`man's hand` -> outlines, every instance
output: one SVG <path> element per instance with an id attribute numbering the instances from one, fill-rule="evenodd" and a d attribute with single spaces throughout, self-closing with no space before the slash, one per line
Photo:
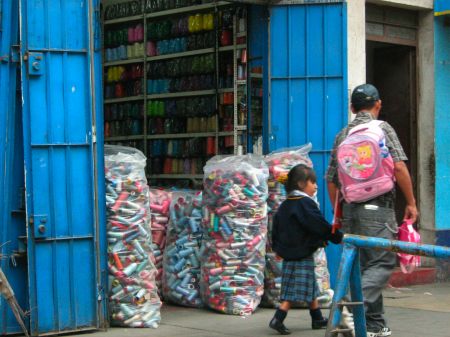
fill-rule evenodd
<path id="1" fill-rule="evenodd" d="M 418 216 L 418 212 L 416 204 L 416 201 L 414 197 L 412 184 L 410 175 L 406 165 L 403 161 L 395 162 L 394 167 L 395 168 L 394 172 L 396 180 L 406 200 L 407 204 L 405 210 L 404 219 L 410 219 L 414 222 L 416 221 Z"/>
<path id="2" fill-rule="evenodd" d="M 415 223 L 417 219 L 419 214 L 418 213 L 417 207 L 414 205 L 407 205 L 405 209 L 404 219 L 409 219 L 414 223 Z"/>

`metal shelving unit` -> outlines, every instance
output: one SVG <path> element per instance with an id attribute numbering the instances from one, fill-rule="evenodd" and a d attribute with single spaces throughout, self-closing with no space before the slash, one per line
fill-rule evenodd
<path id="1" fill-rule="evenodd" d="M 104 102 L 105 104 L 120 103 L 128 102 L 133 101 L 137 101 L 144 100 L 145 98 L 145 96 L 129 96 L 120 98 L 105 99 Z"/>
<path id="2" fill-rule="evenodd" d="M 213 95 L 217 93 L 216 89 L 212 89 L 208 90 L 199 90 L 195 91 L 179 92 L 169 93 L 153 94 L 147 95 L 147 100 L 155 99 L 174 98 L 183 97 L 202 96 L 209 95 Z"/>
<path id="3" fill-rule="evenodd" d="M 142 63 L 144 62 L 144 58 L 140 57 L 142 58 L 137 58 L 129 59 L 114 61 L 106 62 L 104 63 L 104 67 L 115 66 L 125 65 L 129 64 L 138 63 Z"/>
<path id="4" fill-rule="evenodd" d="M 201 132 L 185 133 L 165 134 L 161 134 L 147 135 L 147 139 L 149 140 L 154 139 L 170 139 L 191 138 L 202 138 L 213 137 L 217 135 L 222 136 L 231 136 L 233 135 L 233 131 L 224 131 L 220 132 Z"/>
<path id="5" fill-rule="evenodd" d="M 152 18 L 157 18 L 176 15 L 202 11 L 214 9 L 222 7 L 230 6 L 230 3 L 225 1 L 217 1 L 219 2 L 214 2 L 203 4 L 185 7 L 172 9 L 161 11 L 150 13 L 148 13 L 145 15 L 147 19 Z"/>
<path id="6" fill-rule="evenodd" d="M 126 23 L 134 21 L 139 21 L 144 19 L 144 14 L 140 14 L 140 15 L 131 16 L 114 19 L 104 21 L 104 25 L 110 25 L 122 23 Z"/>
<path id="7" fill-rule="evenodd" d="M 118 98 L 105 99 L 103 104 L 110 104 L 142 101 L 143 107 L 143 135 L 106 137 L 105 141 L 117 142 L 128 141 L 143 141 L 144 152 L 148 154 L 148 140 L 160 140 L 201 138 L 216 137 L 216 153 L 218 153 L 219 137 L 234 137 L 234 153 L 237 153 L 238 142 L 237 137 L 247 131 L 247 126 L 238 124 L 237 103 L 238 93 L 246 89 L 247 82 L 243 80 L 237 80 L 237 64 L 236 59 L 237 53 L 247 48 L 247 43 L 237 43 L 238 37 L 246 37 L 247 31 L 237 33 L 236 15 L 233 16 L 233 45 L 219 46 L 218 42 L 219 36 L 219 28 L 215 19 L 216 43 L 215 47 L 154 56 L 147 56 L 146 51 L 144 57 L 105 62 L 102 67 L 121 66 L 142 63 L 144 67 L 143 86 L 144 95 Z M 217 118 L 216 131 L 204 132 L 161 134 L 148 134 L 148 127 L 149 117 L 146 112 L 147 103 L 152 100 L 160 100 L 176 98 L 218 95 L 224 93 L 234 93 L 234 107 L 233 130 L 229 131 L 219 131 L 219 118 Z M 216 67 L 218 67 L 219 55 L 226 52 L 232 52 L 234 61 L 234 76 L 233 87 L 218 89 L 218 82 L 215 89 L 169 93 L 147 94 L 147 64 L 151 62 L 216 53 Z M 123 27 L 124 23 L 136 24 L 143 21 L 144 29 L 144 45 L 147 41 L 147 20 L 155 19 L 160 20 L 164 18 L 178 16 L 192 13 L 212 11 L 217 15 L 219 8 L 236 6 L 237 5 L 224 1 L 210 3 L 143 14 L 104 21 L 104 25 L 110 27 L 115 24 L 119 24 Z M 149 174 L 148 179 L 203 179 L 203 174 Z"/>

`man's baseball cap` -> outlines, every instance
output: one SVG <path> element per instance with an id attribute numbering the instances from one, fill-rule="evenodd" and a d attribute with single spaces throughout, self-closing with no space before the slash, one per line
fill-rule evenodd
<path id="1" fill-rule="evenodd" d="M 361 104 L 375 102 L 375 101 L 380 100 L 379 92 L 378 91 L 373 85 L 369 84 L 364 84 L 357 86 L 353 91 L 351 98 L 351 103 L 354 104 Z"/>

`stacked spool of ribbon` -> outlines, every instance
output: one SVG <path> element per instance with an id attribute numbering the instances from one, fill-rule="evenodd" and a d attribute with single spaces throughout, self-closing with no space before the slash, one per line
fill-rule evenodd
<path id="1" fill-rule="evenodd" d="M 152 240 L 153 242 L 152 247 L 155 258 L 155 264 L 158 271 L 156 279 L 160 295 L 161 295 L 162 283 L 161 284 L 163 269 L 163 255 L 166 243 L 166 236 L 167 226 L 169 222 L 169 211 L 171 200 L 171 192 L 159 189 L 149 189 L 150 197 L 151 226 Z"/>
<path id="2" fill-rule="evenodd" d="M 204 302 L 208 306 L 213 309 L 227 314 L 244 315 L 250 315 L 259 304 L 263 293 L 264 283 L 265 249 L 267 233 L 267 187 L 268 169 L 261 157 L 249 155 L 223 157 L 217 156 L 208 161 L 205 167 L 203 202 L 204 206 L 203 215 L 204 240 L 200 254 L 202 256 L 201 281 L 201 290 Z"/>
<path id="3" fill-rule="evenodd" d="M 109 294 L 111 321 L 113 325 L 132 327 L 146 327 L 157 328 L 160 322 L 160 311 L 161 301 L 157 294 L 156 279 L 157 270 L 152 261 L 153 257 L 149 227 L 150 217 L 148 188 L 144 170 L 146 161 L 145 156 L 137 149 L 118 146 L 105 146 L 105 167 L 107 214 L 108 261 L 109 279 Z"/>
<path id="4" fill-rule="evenodd" d="M 170 219 L 167 234 L 167 240 L 166 248 L 164 252 L 163 285 L 163 294 L 165 299 L 176 304 L 192 307 L 201 307 L 202 303 L 199 284 L 200 278 L 200 248 L 202 241 L 203 231 L 201 226 L 202 216 L 202 196 L 201 192 L 185 191 L 187 192 L 173 192 L 172 197 L 172 202 L 170 208 Z"/>

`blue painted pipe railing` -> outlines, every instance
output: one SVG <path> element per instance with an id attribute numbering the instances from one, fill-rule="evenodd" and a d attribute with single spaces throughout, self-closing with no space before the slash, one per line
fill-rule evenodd
<path id="1" fill-rule="evenodd" d="M 346 234 L 344 237 L 343 242 L 349 244 L 362 248 L 372 248 L 388 250 L 396 252 L 402 252 L 414 255 L 418 255 L 439 258 L 446 258 L 450 257 L 450 247 L 446 247 L 433 245 L 412 243 L 401 241 L 370 237 L 359 236 Z"/>
<path id="2" fill-rule="evenodd" d="M 336 329 L 340 326 L 341 314 L 340 306 L 345 303 L 348 292 L 348 285 L 350 285 L 350 292 L 353 303 L 353 308 L 355 331 L 355 337 L 366 337 L 366 325 L 363 302 L 363 297 L 361 283 L 361 278 L 359 258 L 359 248 L 366 248 L 381 249 L 396 252 L 402 252 L 414 255 L 418 255 L 439 258 L 450 258 L 450 247 L 437 246 L 433 245 L 412 243 L 394 240 L 345 234 L 343 241 L 344 247 L 343 249 L 333 301 L 330 312 L 330 318 L 325 337 L 330 337 L 336 335 Z"/>

